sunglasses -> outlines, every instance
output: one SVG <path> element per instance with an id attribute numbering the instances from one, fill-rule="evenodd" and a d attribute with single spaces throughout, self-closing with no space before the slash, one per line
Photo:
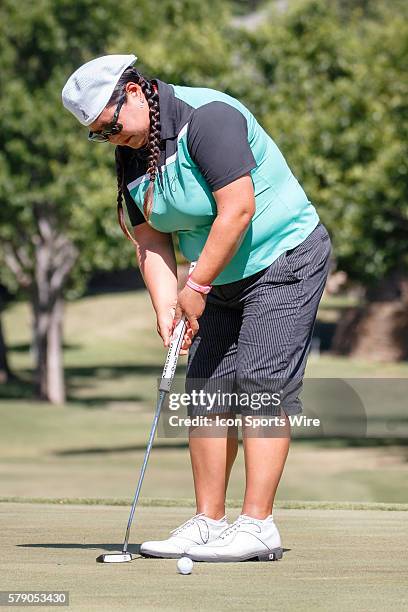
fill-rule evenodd
<path id="1" fill-rule="evenodd" d="M 113 116 L 112 121 L 108 125 L 106 129 L 98 131 L 90 131 L 88 135 L 88 140 L 95 142 L 107 142 L 109 137 L 109 136 L 118 134 L 123 128 L 122 124 L 118 122 L 119 113 L 123 105 L 126 100 L 126 93 L 120 100 L 117 106 Z"/>

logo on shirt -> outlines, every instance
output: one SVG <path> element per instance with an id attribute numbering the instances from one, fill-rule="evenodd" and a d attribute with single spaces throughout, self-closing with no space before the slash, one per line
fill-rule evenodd
<path id="1" fill-rule="evenodd" d="M 175 175 L 171 178 L 170 183 L 170 188 L 173 193 L 176 192 L 177 188 L 177 175 Z"/>

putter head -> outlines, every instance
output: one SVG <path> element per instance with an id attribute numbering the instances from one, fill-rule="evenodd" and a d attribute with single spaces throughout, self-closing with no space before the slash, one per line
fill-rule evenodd
<path id="1" fill-rule="evenodd" d="M 133 560 L 132 556 L 129 552 L 122 553 L 114 553 L 102 554 L 96 558 L 96 562 L 101 563 L 120 563 L 129 562 Z"/>

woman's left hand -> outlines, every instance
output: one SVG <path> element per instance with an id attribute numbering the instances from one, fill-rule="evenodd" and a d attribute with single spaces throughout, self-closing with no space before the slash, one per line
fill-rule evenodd
<path id="1" fill-rule="evenodd" d="M 191 345 L 193 337 L 195 336 L 199 329 L 198 319 L 202 314 L 205 308 L 207 296 L 194 290 L 187 286 L 185 286 L 178 295 L 174 323 L 174 328 L 183 315 L 187 318 L 187 326 L 186 331 L 181 349 L 179 354 L 186 354 Z"/>

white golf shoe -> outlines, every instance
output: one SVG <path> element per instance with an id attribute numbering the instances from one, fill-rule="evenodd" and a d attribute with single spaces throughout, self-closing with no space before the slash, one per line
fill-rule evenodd
<path id="1" fill-rule="evenodd" d="M 179 558 L 185 555 L 185 550 L 193 545 L 197 548 L 202 545 L 209 543 L 216 539 L 228 526 L 226 516 L 218 520 L 212 519 L 201 513 L 196 515 L 172 531 L 171 535 L 168 539 L 156 541 L 147 541 L 141 544 L 140 553 L 144 556 L 167 558 Z"/>
<path id="2" fill-rule="evenodd" d="M 281 559 L 283 554 L 280 535 L 271 515 L 262 520 L 241 514 L 236 521 L 224 530 L 216 540 L 200 546 L 193 545 L 186 550 L 186 555 L 195 561 L 220 562 L 231 562 L 244 561 L 250 559 L 257 559 L 261 561 L 271 561 Z"/>

